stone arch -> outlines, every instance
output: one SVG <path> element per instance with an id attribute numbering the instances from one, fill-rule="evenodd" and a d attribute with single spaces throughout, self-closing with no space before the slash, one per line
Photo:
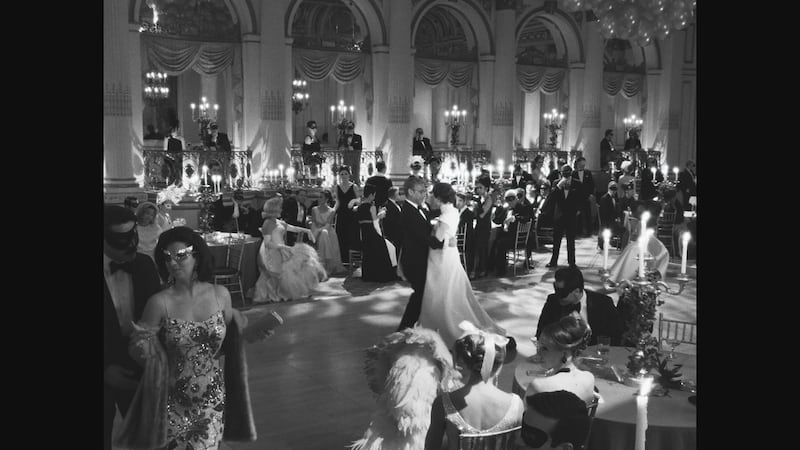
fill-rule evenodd
<path id="1" fill-rule="evenodd" d="M 352 11 L 356 17 L 360 18 L 361 22 L 366 25 L 367 32 L 370 37 L 371 45 L 374 47 L 380 45 L 388 45 L 388 40 L 387 29 L 380 9 L 375 0 L 342 0 L 342 3 Z M 303 0 L 291 0 L 285 14 L 284 25 L 284 29 L 285 37 L 291 38 L 292 24 L 295 14 Z"/>
<path id="2" fill-rule="evenodd" d="M 411 28 L 409 38 L 410 46 L 413 50 L 415 36 L 420 23 L 426 12 L 435 6 L 439 5 L 448 9 L 461 23 L 465 30 L 469 28 L 472 32 L 475 38 L 478 48 L 478 55 L 495 54 L 494 35 L 490 26 L 488 18 L 483 12 L 482 8 L 474 0 L 464 0 L 463 4 L 467 4 L 467 8 L 457 8 L 450 1 L 440 0 L 428 0 L 420 3 L 414 10 L 411 22 Z"/>
<path id="3" fill-rule="evenodd" d="M 225 3 L 235 20 L 239 20 L 241 35 L 243 36 L 251 34 L 258 34 L 258 24 L 256 20 L 256 15 L 252 4 L 252 0 L 224 0 Z M 140 13 L 142 3 L 147 0 L 129 0 L 129 23 L 138 24 L 141 20 Z"/>
<path id="4" fill-rule="evenodd" d="M 555 38 L 557 47 L 561 51 L 562 49 L 566 51 L 568 63 L 580 63 L 585 62 L 584 50 L 579 29 L 576 23 L 569 14 L 559 9 L 549 12 L 544 6 L 526 11 L 518 21 L 515 32 L 515 42 L 518 42 L 525 27 L 529 21 L 535 18 L 541 20 Z"/>

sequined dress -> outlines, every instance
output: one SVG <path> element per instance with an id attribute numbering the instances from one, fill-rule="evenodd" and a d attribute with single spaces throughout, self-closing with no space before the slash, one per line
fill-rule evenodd
<path id="1" fill-rule="evenodd" d="M 514 394 L 508 408 L 504 416 L 498 423 L 491 427 L 483 430 L 476 428 L 465 421 L 452 402 L 449 393 L 442 393 L 443 405 L 448 423 L 447 432 L 448 434 L 449 450 L 458 450 L 458 434 L 465 433 L 476 433 L 485 434 L 504 431 L 521 425 L 523 412 L 525 408 L 521 398 Z"/>
<path id="2" fill-rule="evenodd" d="M 224 426 L 223 420 L 225 393 L 223 370 L 215 356 L 221 347 L 226 333 L 226 324 L 224 312 L 220 309 L 205 320 L 198 322 L 168 317 L 163 320 L 159 338 L 167 351 L 169 368 L 169 387 L 167 403 L 168 421 L 166 449 L 191 450 L 197 449 L 216 450 L 222 438 Z"/>

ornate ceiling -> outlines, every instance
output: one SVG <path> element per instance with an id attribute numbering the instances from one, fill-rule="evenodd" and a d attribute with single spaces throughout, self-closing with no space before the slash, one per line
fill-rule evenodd
<path id="1" fill-rule="evenodd" d="M 360 17 L 356 15 L 340 0 L 304 0 L 300 5 L 294 17 L 291 33 L 294 40 L 292 47 L 355 52 L 368 52 L 370 45 L 366 29 Z"/>
<path id="2" fill-rule="evenodd" d="M 141 3 L 140 15 L 142 23 L 143 32 L 150 34 L 211 41 L 241 41 L 240 27 L 225 0 L 148 0 Z M 156 8 L 158 20 L 157 24 L 153 23 L 154 15 L 152 5 Z"/>
<path id="3" fill-rule="evenodd" d="M 637 73 L 645 73 L 645 65 L 642 48 L 638 46 L 634 49 L 629 41 L 624 39 L 607 39 L 604 52 L 604 71 L 614 72 Z"/>
<path id="4" fill-rule="evenodd" d="M 434 6 L 421 19 L 415 37 L 416 57 L 448 60 L 467 61 L 477 61 L 477 50 L 474 44 L 470 46 L 470 42 L 475 43 L 471 31 L 468 36 L 459 20 L 446 8 L 439 6 Z"/>
<path id="5" fill-rule="evenodd" d="M 549 66 L 552 67 L 567 67 L 567 62 L 566 55 L 559 55 L 554 37 L 550 30 L 541 20 L 533 19 L 528 22 L 522 31 L 517 46 L 517 64 Z"/>

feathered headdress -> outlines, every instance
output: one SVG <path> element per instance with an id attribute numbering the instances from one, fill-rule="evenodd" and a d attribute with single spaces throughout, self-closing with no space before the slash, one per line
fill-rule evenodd
<path id="1" fill-rule="evenodd" d="M 156 202 L 159 206 L 163 203 L 168 200 L 177 205 L 183 197 L 187 189 L 173 185 L 170 186 L 162 190 L 157 193 Z"/>
<path id="2" fill-rule="evenodd" d="M 452 357 L 440 335 L 431 329 L 416 327 L 389 334 L 381 343 L 367 350 L 365 371 L 370 389 L 378 395 L 377 406 L 370 423 L 362 438 L 351 445 L 351 450 L 415 450 L 423 448 L 430 421 L 430 412 L 433 401 L 440 392 L 453 389 L 460 375 L 454 370 Z"/>

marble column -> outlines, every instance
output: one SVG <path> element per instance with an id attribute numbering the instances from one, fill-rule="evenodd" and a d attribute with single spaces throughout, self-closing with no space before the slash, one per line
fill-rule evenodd
<path id="1" fill-rule="evenodd" d="M 372 131 L 372 144 L 364 143 L 374 149 L 383 151 L 384 147 L 388 147 L 388 126 L 389 111 L 388 98 L 389 61 L 390 57 L 389 46 L 385 45 L 376 45 L 372 47 L 372 80 L 373 90 L 372 121 L 371 125 Z M 402 174 L 407 175 L 408 171 L 407 165 L 401 164 L 397 166 L 393 166 L 389 160 L 385 158 L 387 165 L 387 174 Z"/>
<path id="2" fill-rule="evenodd" d="M 569 81 L 569 108 L 567 112 L 565 132 L 564 137 L 565 145 L 565 149 L 586 151 L 587 144 L 584 140 L 582 132 L 583 113 L 582 102 L 584 91 L 585 63 L 574 62 L 569 65 L 568 79 Z"/>
<path id="3" fill-rule="evenodd" d="M 498 1 L 496 5 L 495 16 L 495 48 L 496 58 L 494 68 L 494 96 L 492 106 L 492 120 L 493 130 L 491 142 L 492 162 L 502 159 L 508 168 L 513 162 L 513 129 L 514 103 L 512 98 L 519 90 L 518 83 L 516 79 L 515 60 L 516 45 L 514 32 L 516 23 L 514 6 L 514 2 Z"/>
<path id="4" fill-rule="evenodd" d="M 586 159 L 586 168 L 590 170 L 600 170 L 600 142 L 604 136 L 601 127 L 601 103 L 603 76 L 604 40 L 599 31 L 599 21 L 587 22 L 583 24 L 582 30 L 585 52 L 585 64 L 583 77 L 582 114 L 581 130 L 580 132 L 583 145 L 583 155 Z"/>
<path id="5" fill-rule="evenodd" d="M 132 122 L 132 99 L 131 72 L 129 59 L 130 51 L 128 37 L 129 32 L 127 18 L 127 2 L 122 0 L 108 0 L 104 6 L 103 37 L 104 74 L 104 123 L 103 128 L 104 150 L 104 171 L 103 182 L 105 203 L 122 203 L 125 196 L 139 194 L 141 190 L 134 177 L 133 168 L 134 132 Z"/>
<path id="6" fill-rule="evenodd" d="M 414 70 L 414 63 L 409 36 L 411 25 L 412 6 L 411 2 L 383 2 L 384 8 L 388 10 L 389 36 L 390 47 L 389 54 L 388 93 L 389 111 L 387 131 L 383 134 L 388 137 L 382 149 L 388 166 L 392 167 L 394 172 L 407 172 L 411 155 L 411 138 L 413 134 L 413 127 L 411 120 L 413 96 Z"/>
<path id="7" fill-rule="evenodd" d="M 261 119 L 260 76 L 260 59 L 259 50 L 261 38 L 255 34 L 244 34 L 242 38 L 242 69 L 243 99 L 242 124 L 243 150 L 249 149 L 253 151 L 252 168 L 252 178 L 255 183 L 260 179 L 264 164 L 263 153 L 264 149 L 263 134 L 260 129 Z"/>
<path id="8" fill-rule="evenodd" d="M 133 159 L 133 174 L 136 179 L 138 184 L 142 184 L 144 180 L 144 161 L 142 152 L 143 144 L 143 118 L 145 106 L 142 93 L 143 87 L 142 52 L 140 34 L 139 29 L 140 25 L 130 23 L 128 27 L 129 70 L 130 76 L 132 116 L 132 135 L 134 144 Z M 139 93 L 134 96 L 133 93 Z"/>
<path id="9" fill-rule="evenodd" d="M 479 56 L 479 102 L 477 116 L 478 117 L 476 135 L 476 143 L 474 147 L 477 149 L 482 148 L 491 150 L 493 134 L 493 128 L 492 124 L 493 110 L 494 73 L 495 61 L 495 56 L 490 54 L 485 54 Z"/>
<path id="10" fill-rule="evenodd" d="M 645 76 L 646 90 L 642 94 L 646 96 L 643 100 L 644 106 L 642 116 L 643 123 L 642 126 L 642 132 L 640 138 L 643 148 L 648 149 L 652 149 L 655 145 L 659 127 L 658 114 L 659 116 L 659 95 L 662 72 L 660 69 L 648 69 Z"/>
<path id="11" fill-rule="evenodd" d="M 682 105 L 682 75 L 683 49 L 685 32 L 674 32 L 665 41 L 661 42 L 662 74 L 659 87 L 658 118 L 658 132 L 654 148 L 662 152 L 661 161 L 671 166 L 679 164 L 680 157 L 679 150 L 680 145 Z"/>

